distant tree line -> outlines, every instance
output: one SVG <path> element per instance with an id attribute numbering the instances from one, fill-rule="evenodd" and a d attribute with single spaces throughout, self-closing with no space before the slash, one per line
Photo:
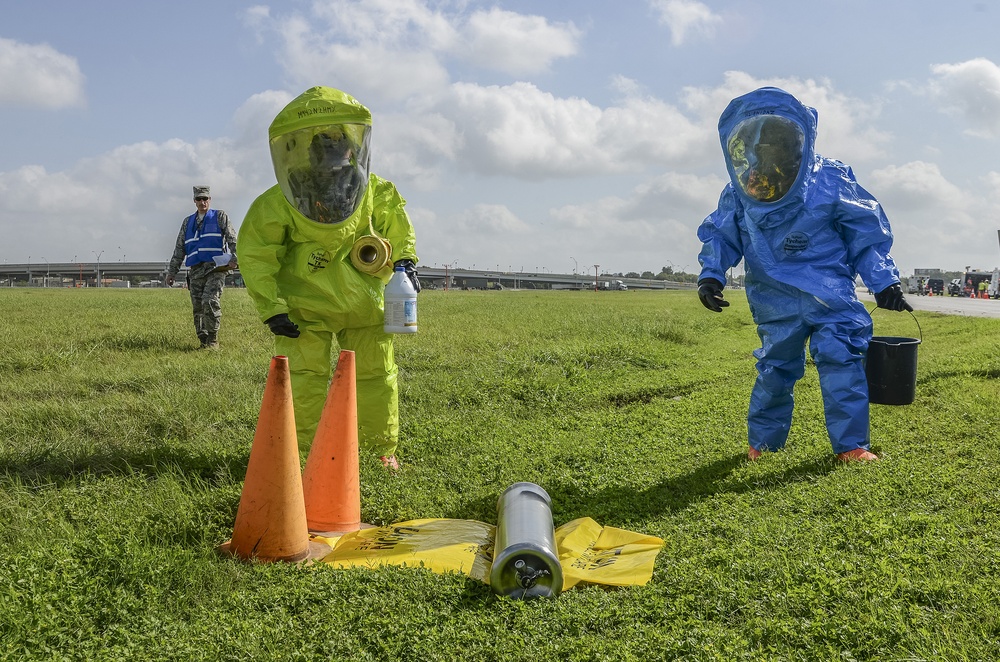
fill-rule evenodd
<path id="1" fill-rule="evenodd" d="M 605 274 L 608 276 L 614 276 L 624 278 L 631 278 L 651 280 L 661 280 L 677 282 L 697 282 L 697 274 L 687 273 L 682 270 L 676 270 L 670 266 L 663 266 L 658 274 L 648 270 L 640 273 L 633 271 L 625 273 Z"/>

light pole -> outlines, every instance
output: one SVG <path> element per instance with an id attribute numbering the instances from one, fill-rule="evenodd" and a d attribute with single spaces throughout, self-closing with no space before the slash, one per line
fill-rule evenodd
<path id="1" fill-rule="evenodd" d="M 595 269 L 595 278 L 594 291 L 597 292 L 598 290 L 599 268 L 600 264 L 596 264 L 594 265 Z"/>
<path id="2" fill-rule="evenodd" d="M 100 264 L 100 260 L 102 255 L 104 251 L 103 250 L 99 253 L 93 250 L 92 253 L 96 255 L 97 261 L 97 268 L 96 272 L 97 276 L 97 287 L 99 288 L 101 287 Z"/>
<path id="3" fill-rule="evenodd" d="M 47 287 L 47 283 L 49 276 L 49 264 L 46 258 L 43 256 L 42 258 L 44 262 L 45 260 L 46 266 L 46 274 L 43 281 L 43 287 Z"/>
<path id="4" fill-rule="evenodd" d="M 573 272 L 574 276 L 576 276 L 578 268 L 578 264 L 576 258 L 571 256 L 570 256 L 574 263 L 574 268 Z"/>
<path id="5" fill-rule="evenodd" d="M 452 261 L 454 262 L 442 265 L 445 271 L 445 291 L 448 291 L 450 278 L 449 277 L 449 269 L 453 267 L 458 261 Z"/>

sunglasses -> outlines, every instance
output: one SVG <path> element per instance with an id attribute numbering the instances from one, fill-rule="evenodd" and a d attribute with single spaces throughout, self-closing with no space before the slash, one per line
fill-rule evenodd
<path id="1" fill-rule="evenodd" d="M 201 202 L 203 201 L 207 201 L 211 198 L 207 197 L 195 197 L 194 200 L 197 201 Z"/>

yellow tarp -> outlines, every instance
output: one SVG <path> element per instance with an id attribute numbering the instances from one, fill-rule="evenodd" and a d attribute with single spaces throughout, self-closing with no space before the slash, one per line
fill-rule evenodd
<path id="1" fill-rule="evenodd" d="M 495 527 L 479 521 L 450 519 L 421 519 L 398 523 L 387 527 L 364 529 L 335 538 L 314 537 L 316 541 L 329 545 L 333 550 L 320 561 L 338 567 L 365 567 L 374 568 L 384 565 L 423 567 L 438 573 L 459 572 L 488 584 L 493 555 Z M 663 545 L 662 539 L 611 527 L 603 527 L 590 518 L 580 518 L 555 529 L 555 540 L 564 578 L 564 591 L 580 584 L 594 584 L 614 586 L 639 585 L 647 583 L 651 577 L 656 556 Z"/>
<path id="2" fill-rule="evenodd" d="M 340 567 L 378 567 L 384 565 L 398 565 L 412 567 L 424 567 L 438 573 L 459 572 L 488 583 L 495 530 L 495 526 L 472 520 L 442 519 L 418 519 L 399 523 L 386 527 L 364 529 L 346 534 L 336 539 L 314 537 L 318 541 L 332 546 L 332 551 L 319 561 Z"/>
<path id="3" fill-rule="evenodd" d="M 664 544 L 662 539 L 611 527 L 603 527 L 591 518 L 580 518 L 563 525 L 555 530 L 555 538 L 561 564 L 563 568 L 564 590 L 568 590 L 579 583 L 617 586 L 646 584 L 651 578 L 656 556 Z"/>

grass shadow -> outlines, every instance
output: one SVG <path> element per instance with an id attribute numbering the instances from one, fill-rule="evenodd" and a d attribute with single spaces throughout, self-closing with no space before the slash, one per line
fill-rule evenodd
<path id="1" fill-rule="evenodd" d="M 140 474 L 153 479 L 162 475 L 176 476 L 180 474 L 199 478 L 212 486 L 227 484 L 241 481 L 246 472 L 248 457 L 246 449 L 232 454 L 206 453 L 194 454 L 183 448 L 164 446 L 155 446 L 142 451 L 123 451 L 119 448 L 74 456 L 52 453 L 48 448 L 18 461 L 0 460 L 0 474 L 34 484 L 49 484 L 60 486 L 72 483 L 82 476 L 102 476 L 106 475 L 127 476 Z"/>
<path id="2" fill-rule="evenodd" d="M 829 457 L 816 458 L 776 472 L 745 478 L 735 475 L 736 470 L 748 463 L 745 454 L 740 453 L 696 467 L 690 472 L 666 479 L 639 491 L 624 485 L 614 485 L 591 492 L 574 482 L 552 481 L 543 486 L 552 498 L 554 519 L 557 526 L 580 517 L 590 517 L 602 525 L 623 526 L 631 522 L 643 522 L 686 509 L 692 504 L 724 494 L 740 494 L 757 491 L 768 491 L 799 482 L 815 480 L 817 475 L 824 475 L 836 470 L 836 463 Z M 478 497 L 462 502 L 452 517 L 477 519 L 495 523 L 497 495 Z"/>
<path id="3" fill-rule="evenodd" d="M 928 372 L 919 376 L 919 382 L 924 383 L 953 378 L 965 378 L 996 379 L 1000 378 L 1000 368 L 994 367 L 982 367 L 960 370 L 936 370 Z"/>
<path id="4" fill-rule="evenodd" d="M 734 471 L 748 462 L 744 452 L 699 467 L 688 473 L 666 479 L 639 492 L 619 485 L 606 488 L 590 494 L 582 492 L 571 485 L 553 487 L 564 494 L 560 501 L 566 504 L 572 503 L 577 508 L 564 508 L 565 512 L 575 517 L 590 516 L 602 523 L 613 525 L 617 522 L 642 521 L 681 511 L 695 503 L 724 494 L 740 494 L 757 491 L 769 491 L 782 486 L 813 479 L 819 474 L 829 473 L 837 468 L 830 458 L 817 458 L 774 473 L 766 473 L 751 480 L 734 476 Z"/>

